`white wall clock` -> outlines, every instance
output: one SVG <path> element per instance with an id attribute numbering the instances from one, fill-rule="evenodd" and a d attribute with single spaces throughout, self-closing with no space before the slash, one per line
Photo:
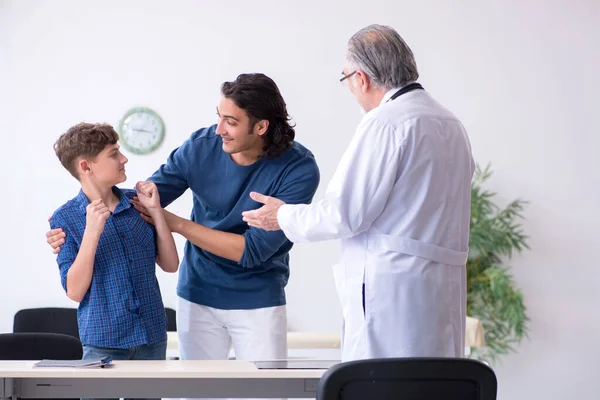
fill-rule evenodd
<path id="1" fill-rule="evenodd" d="M 119 130 L 120 139 L 124 147 L 129 151 L 135 154 L 147 154 L 157 149 L 164 139 L 165 129 L 164 123 L 161 117 L 154 111 L 145 107 L 136 107 L 131 109 L 124 115 L 119 124 Z"/>

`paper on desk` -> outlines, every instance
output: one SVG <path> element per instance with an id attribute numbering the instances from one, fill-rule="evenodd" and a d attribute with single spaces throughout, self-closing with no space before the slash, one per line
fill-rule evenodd
<path id="1" fill-rule="evenodd" d="M 59 367 L 82 368 L 103 368 L 109 364 L 112 360 L 108 357 L 103 357 L 103 358 L 80 360 L 42 360 L 34 364 L 35 367 Z"/>

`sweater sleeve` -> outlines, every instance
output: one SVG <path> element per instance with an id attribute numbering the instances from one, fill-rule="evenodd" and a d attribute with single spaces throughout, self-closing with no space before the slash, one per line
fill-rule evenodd
<path id="1" fill-rule="evenodd" d="M 289 167 L 289 170 L 283 179 L 276 192 L 268 195 L 277 198 L 289 204 L 301 204 L 310 203 L 318 187 L 320 179 L 320 174 L 315 160 L 312 156 L 303 158 Z M 251 268 L 259 265 L 274 255 L 283 244 L 288 240 L 282 231 L 267 231 L 251 227 L 244 233 L 245 241 L 245 250 L 239 264 L 247 268 Z M 256 208 L 259 208 L 262 204 L 256 203 Z"/>
<path id="2" fill-rule="evenodd" d="M 189 176 L 190 164 L 197 159 L 198 155 L 197 147 L 199 142 L 197 138 L 203 134 L 208 128 L 202 128 L 195 132 L 179 147 L 172 151 L 168 158 L 166 163 L 160 166 L 159 169 L 148 179 L 155 183 L 159 192 L 162 207 L 166 207 L 182 195 L 189 187 Z"/>

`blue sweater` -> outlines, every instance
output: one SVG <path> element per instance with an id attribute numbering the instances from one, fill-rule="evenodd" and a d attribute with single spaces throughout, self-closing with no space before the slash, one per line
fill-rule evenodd
<path id="1" fill-rule="evenodd" d="M 237 166 L 222 149 L 222 139 L 215 134 L 216 125 L 195 131 L 189 139 L 171 153 L 168 159 L 150 179 L 156 183 L 164 208 L 190 188 L 193 193 L 192 221 L 213 229 L 243 235 L 245 239 L 245 250 L 239 263 L 217 256 L 202 249 L 187 241 L 180 269 L 177 291 L 179 296 L 191 302 L 219 309 L 250 309 L 277 306 L 286 304 L 284 289 L 289 279 L 289 252 L 293 245 L 281 231 L 269 232 L 249 227 L 242 219 L 242 211 L 258 208 L 262 205 L 249 198 L 249 192 L 254 191 L 276 197 L 288 203 L 310 203 L 319 183 L 319 171 L 312 153 L 297 142 L 281 156 L 274 159 L 260 159 L 250 166 Z"/>

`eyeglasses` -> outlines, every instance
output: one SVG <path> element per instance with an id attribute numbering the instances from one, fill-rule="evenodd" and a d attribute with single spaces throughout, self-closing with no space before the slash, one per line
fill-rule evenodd
<path id="1" fill-rule="evenodd" d="M 343 71 L 341 72 L 343 76 L 344 77 L 340 78 L 340 83 L 344 84 L 344 81 L 348 79 L 356 73 L 357 72 L 355 69 L 355 71 L 349 74 L 350 75 L 345 75 L 345 73 Z"/>

